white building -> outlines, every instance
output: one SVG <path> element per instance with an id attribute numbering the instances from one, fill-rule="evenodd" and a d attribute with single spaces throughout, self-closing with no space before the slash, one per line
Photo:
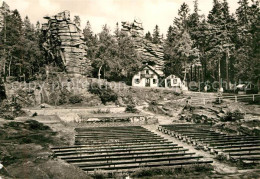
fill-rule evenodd
<path id="1" fill-rule="evenodd" d="M 152 67 L 148 65 L 145 65 L 140 72 L 137 73 L 132 79 L 132 86 L 139 87 L 159 87 L 160 81 L 163 75 L 164 75 L 162 71 L 158 70 L 156 70 Z"/>
<path id="2" fill-rule="evenodd" d="M 175 75 L 172 75 L 168 76 L 165 80 L 165 87 L 168 88 L 177 88 L 175 87 L 181 88 L 183 84 L 182 83 L 181 79 L 175 76 Z"/>

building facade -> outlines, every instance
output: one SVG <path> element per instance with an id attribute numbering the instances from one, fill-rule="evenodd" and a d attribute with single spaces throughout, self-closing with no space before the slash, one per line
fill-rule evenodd
<path id="1" fill-rule="evenodd" d="M 180 78 L 179 78 L 174 75 L 172 75 L 168 76 L 165 80 L 165 87 L 168 88 L 180 88 L 184 85 L 183 84 Z"/>
<path id="2" fill-rule="evenodd" d="M 145 65 L 142 69 L 142 70 L 137 73 L 132 79 L 132 86 L 139 87 L 159 87 L 160 85 L 161 79 L 163 75 L 163 72 L 161 71 L 156 70 L 152 67 L 148 65 Z"/>

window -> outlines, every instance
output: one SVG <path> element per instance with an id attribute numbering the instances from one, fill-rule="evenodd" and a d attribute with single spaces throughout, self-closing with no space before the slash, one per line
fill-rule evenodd
<path id="1" fill-rule="evenodd" d="M 135 79 L 135 83 L 138 84 L 140 83 L 140 79 Z"/>
<path id="2" fill-rule="evenodd" d="M 157 80 L 155 79 L 153 79 L 153 84 L 156 84 L 157 82 Z"/>
<path id="3" fill-rule="evenodd" d="M 146 74 L 149 74 L 149 70 L 146 70 Z"/>
<path id="4" fill-rule="evenodd" d="M 167 79 L 167 86 L 170 87 L 171 87 L 171 79 Z"/>
<path id="5" fill-rule="evenodd" d="M 177 79 L 173 79 L 173 84 L 177 84 Z"/>

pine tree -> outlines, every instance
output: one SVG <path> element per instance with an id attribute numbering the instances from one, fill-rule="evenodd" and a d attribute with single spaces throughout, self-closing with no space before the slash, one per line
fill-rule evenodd
<path id="1" fill-rule="evenodd" d="M 170 26 L 168 31 L 165 45 L 164 50 L 165 48 L 166 65 L 165 72 L 167 75 L 170 74 L 174 74 L 178 76 L 183 78 L 186 82 L 187 78 L 187 74 L 189 67 L 193 62 L 193 61 L 197 55 L 197 51 L 193 46 L 193 42 L 190 36 L 189 31 L 188 25 L 189 13 L 189 8 L 187 4 L 183 3 L 180 8 L 178 14 L 180 15 L 176 18 L 175 18 L 173 27 Z"/>
<path id="2" fill-rule="evenodd" d="M 191 38 L 194 40 L 198 38 L 200 32 L 199 29 L 198 30 L 201 20 L 202 16 L 197 12 L 199 12 L 198 5 L 198 0 L 195 0 L 194 3 L 194 11 L 188 18 L 188 28 L 191 35 Z M 196 47 L 196 44 L 195 45 Z"/>
<path id="3" fill-rule="evenodd" d="M 5 67 L 5 76 L 12 76 L 19 80 L 24 79 L 28 80 L 35 76 L 35 73 L 39 72 L 41 66 L 45 65 L 44 64 L 43 54 L 40 48 L 39 33 L 35 29 L 33 23 L 32 25 L 27 15 L 22 22 L 19 12 L 15 10 L 8 15 L 7 14 L 6 21 L 6 32 L 1 32 L 0 36 L 5 35 L 1 33 L 6 33 L 6 41 L 4 42 L 7 56 L 6 56 L 4 65 Z M 3 39 L 1 37 L 0 41 Z"/>
<path id="4" fill-rule="evenodd" d="M 16 61 L 21 57 L 22 53 L 20 49 L 21 47 L 22 49 L 24 44 L 20 45 L 22 43 L 20 43 L 22 35 L 22 20 L 20 15 L 18 11 L 16 10 L 15 10 L 9 14 L 6 14 L 5 19 L 5 30 L 2 31 L 0 35 L 2 37 L 7 37 L 5 38 L 0 38 L 0 44 L 4 44 L 3 49 L 0 49 L 4 51 L 3 68 L 3 73 L 4 79 L 7 75 L 10 76 L 11 74 L 11 66 L 15 66 Z M 18 72 L 17 68 L 13 71 Z"/>
<path id="5" fill-rule="evenodd" d="M 28 17 L 26 17 L 24 21 L 23 32 L 24 32 L 24 36 L 23 40 L 25 45 L 24 46 L 24 63 L 23 61 L 24 74 L 26 75 L 27 79 L 33 78 L 34 75 L 40 71 L 41 67 L 42 69 L 46 63 L 45 63 L 43 51 L 40 46 L 40 38 L 39 29 L 35 29 L 34 25 L 30 23 L 30 21 Z"/>
<path id="6" fill-rule="evenodd" d="M 148 31 L 145 35 L 145 39 L 148 40 L 152 42 L 153 40 L 152 36 L 151 35 L 150 31 Z"/>
<path id="7" fill-rule="evenodd" d="M 87 45 L 90 43 L 91 43 L 93 36 L 93 34 L 90 22 L 88 20 L 85 27 L 83 30 L 84 41 L 85 41 Z"/>
<path id="8" fill-rule="evenodd" d="M 120 34 L 119 23 L 117 21 L 116 26 L 114 33 L 116 38 L 118 39 Z"/>
<path id="9" fill-rule="evenodd" d="M 84 27 L 83 32 L 84 40 L 88 48 L 87 53 L 87 57 L 91 60 L 93 60 L 95 57 L 96 51 L 98 40 L 97 41 L 97 36 L 95 35 L 94 34 L 92 30 L 91 25 L 89 21 L 87 21 L 85 28 Z"/>
<path id="10" fill-rule="evenodd" d="M 176 34 L 172 26 L 169 26 L 167 33 L 166 38 L 164 45 L 164 58 L 166 62 L 165 68 L 164 70 L 166 74 L 167 75 L 174 74 L 174 61 L 175 53 L 173 49 L 175 44 L 174 43 L 175 37 L 176 39 Z"/>
<path id="11" fill-rule="evenodd" d="M 173 28 L 179 30 L 179 31 L 183 31 L 188 30 L 188 26 L 189 18 L 190 14 L 189 13 L 190 10 L 188 5 L 185 3 L 183 3 L 178 11 L 178 18 L 177 16 L 174 20 L 174 24 Z"/>
<path id="12" fill-rule="evenodd" d="M 234 23 L 233 25 L 234 20 L 230 14 L 228 4 L 226 0 L 222 3 L 217 0 L 214 0 L 214 5 L 208 16 L 208 22 L 210 25 L 210 31 L 211 33 L 210 38 L 208 44 L 209 45 L 208 50 L 206 53 L 210 60 L 207 67 L 210 69 L 211 76 L 213 80 L 217 80 L 226 79 L 227 81 L 228 86 L 227 86 L 229 89 L 229 64 L 230 56 L 233 52 L 234 46 L 232 39 L 233 37 L 232 30 Z M 217 70 L 217 74 L 215 69 L 219 69 Z"/>
<path id="13" fill-rule="evenodd" d="M 93 72 L 98 74 L 98 71 L 101 71 L 103 72 L 103 77 L 108 79 L 111 78 L 111 70 L 114 66 L 116 60 L 117 52 L 116 42 L 111 33 L 107 25 L 104 25 L 100 34 L 99 35 L 99 40 L 97 48 L 97 50 L 94 61 L 93 60 L 93 65 L 96 70 L 98 69 L 99 70 Z"/>
<path id="14" fill-rule="evenodd" d="M 141 60 L 138 53 L 137 53 L 133 39 L 123 32 L 121 32 L 118 41 L 118 59 L 119 63 L 118 67 L 118 71 L 120 75 L 116 75 L 116 72 L 115 75 L 121 77 L 116 80 L 125 79 L 130 85 L 131 83 L 132 77 L 137 73 L 142 65 Z"/>
<path id="15" fill-rule="evenodd" d="M 239 0 L 238 2 L 239 6 L 237 10 L 236 9 L 236 13 L 239 25 L 240 24 L 244 24 L 244 25 L 249 23 L 249 4 L 248 0 Z"/>
<path id="16" fill-rule="evenodd" d="M 250 81 L 260 84 L 260 77 L 259 73 L 260 65 L 259 58 L 260 60 L 260 48 L 259 50 L 260 42 L 260 35 L 259 31 L 260 21 L 260 9 L 258 1 L 253 1 L 250 6 L 247 0 L 240 0 L 238 9 L 236 11 L 238 22 L 238 26 L 236 42 L 236 51 L 235 70 L 236 74 L 235 75 L 235 79 L 238 80 L 240 79 L 246 81 Z"/>
<path id="17" fill-rule="evenodd" d="M 160 32 L 159 27 L 160 26 L 156 25 L 152 36 L 152 41 L 154 44 L 158 44 L 161 43 L 160 36 Z"/>

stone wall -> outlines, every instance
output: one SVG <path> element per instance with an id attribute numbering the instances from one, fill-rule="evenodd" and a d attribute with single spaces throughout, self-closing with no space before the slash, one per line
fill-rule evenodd
<path id="1" fill-rule="evenodd" d="M 86 75 L 89 73 L 90 65 L 90 61 L 86 58 L 87 52 L 87 47 L 83 40 L 83 36 L 81 31 L 77 25 L 70 20 L 70 11 L 65 11 L 53 16 L 48 16 L 44 17 L 48 22 L 42 25 L 42 30 L 46 40 L 43 45 L 45 49 L 53 60 L 61 60 L 64 66 L 67 73 L 75 76 L 80 75 Z"/>
<path id="2" fill-rule="evenodd" d="M 121 30 L 126 33 L 134 39 L 136 49 L 141 55 L 141 57 L 144 63 L 148 63 L 154 67 L 156 69 L 154 70 L 158 70 L 162 71 L 164 66 L 164 55 L 163 46 L 159 44 L 154 44 L 151 42 L 145 39 L 144 38 L 144 34 L 143 29 L 144 31 L 142 24 L 139 20 L 135 19 L 133 23 L 126 22 L 122 22 L 122 28 Z"/>

